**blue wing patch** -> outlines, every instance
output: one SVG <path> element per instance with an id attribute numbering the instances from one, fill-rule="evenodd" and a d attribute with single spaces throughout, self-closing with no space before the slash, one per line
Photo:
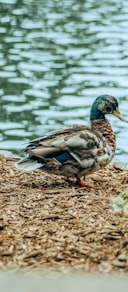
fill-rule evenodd
<path id="1" fill-rule="evenodd" d="M 63 163 L 67 161 L 75 161 L 75 160 L 69 153 L 65 152 L 55 157 L 55 159 L 59 161 L 61 163 Z"/>

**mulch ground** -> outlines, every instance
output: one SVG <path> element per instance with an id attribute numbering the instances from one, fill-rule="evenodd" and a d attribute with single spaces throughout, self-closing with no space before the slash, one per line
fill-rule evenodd
<path id="1" fill-rule="evenodd" d="M 88 177 L 94 184 L 94 188 L 78 187 L 65 181 L 64 178 L 49 175 L 39 170 L 28 174 L 17 170 L 13 165 L 17 158 L 6 158 L 0 154 L 0 269 L 33 270 L 37 270 L 48 269 L 58 271 L 99 271 L 105 273 L 117 272 L 126 274 L 128 271 L 128 218 L 124 213 L 115 212 L 112 205 L 111 199 L 128 187 L 128 170 L 124 169 L 116 169 L 113 165 Z"/>

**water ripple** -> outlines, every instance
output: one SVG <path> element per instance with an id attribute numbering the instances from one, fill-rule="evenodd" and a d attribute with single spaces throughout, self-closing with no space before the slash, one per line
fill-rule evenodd
<path id="1" fill-rule="evenodd" d="M 0 34 L 1 38 L 0 51 L 0 76 L 1 80 L 0 97 L 0 105 L 1 109 L 0 122 L 1 131 L 0 138 L 0 148 L 15 150 L 23 141 L 45 133 L 46 131 L 57 129 L 63 125 L 75 123 L 89 123 L 89 118 L 90 106 L 97 95 L 106 93 L 113 95 L 121 101 L 120 107 L 125 116 L 127 116 L 128 82 L 127 83 L 128 69 L 128 54 L 127 50 L 128 44 L 127 36 L 128 6 L 126 0 L 96 1 L 92 0 L 82 1 L 71 0 L 65 1 L 59 1 L 25 0 L 20 2 L 17 0 L 0 0 L 1 5 L 0 14 L 1 21 Z M 117 120 L 112 118 L 111 122 L 117 135 L 117 156 L 128 162 L 127 153 L 127 125 Z"/>

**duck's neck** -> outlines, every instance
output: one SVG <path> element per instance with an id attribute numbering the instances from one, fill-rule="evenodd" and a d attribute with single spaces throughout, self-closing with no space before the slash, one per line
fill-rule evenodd
<path id="1" fill-rule="evenodd" d="M 101 133 L 106 140 L 109 145 L 112 149 L 113 152 L 115 152 L 116 142 L 116 137 L 109 122 L 106 118 L 99 118 L 101 119 L 91 120 L 91 129 Z"/>

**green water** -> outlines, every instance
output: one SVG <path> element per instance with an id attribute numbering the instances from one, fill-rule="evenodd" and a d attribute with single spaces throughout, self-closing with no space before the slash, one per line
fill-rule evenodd
<path id="1" fill-rule="evenodd" d="M 69 0 L 68 1 L 38 0 L 0 0 L 0 108 L 0 149 L 10 150 L 14 152 L 19 147 L 26 141 L 35 137 L 43 135 L 47 131 L 60 128 L 63 125 L 67 125 L 75 123 L 89 123 L 89 113 L 91 104 L 96 97 L 101 94 L 111 94 L 118 98 L 122 112 L 127 118 L 128 90 L 128 39 L 127 35 L 128 17 L 128 4 L 127 0 L 96 1 L 92 0 L 83 1 Z M 111 123 L 117 135 L 117 145 L 116 156 L 128 163 L 127 151 L 128 147 L 128 143 L 127 124 L 120 121 L 115 118 L 111 118 Z"/>

